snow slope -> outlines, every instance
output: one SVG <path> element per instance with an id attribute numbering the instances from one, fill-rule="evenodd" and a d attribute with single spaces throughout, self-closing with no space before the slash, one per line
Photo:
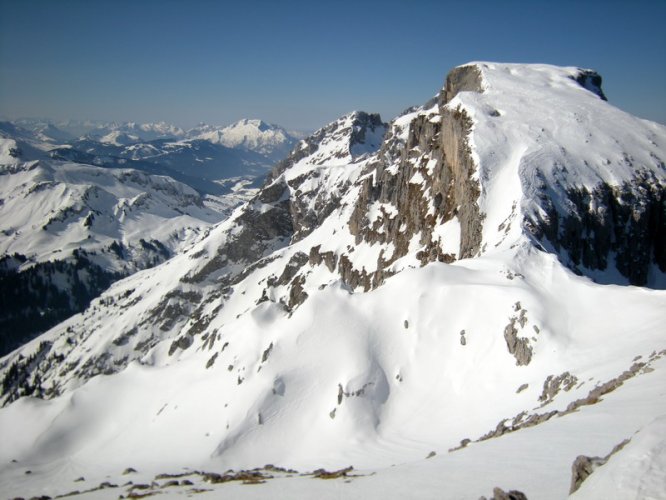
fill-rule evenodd
<path id="1" fill-rule="evenodd" d="M 164 471 L 241 469 L 272 463 L 307 471 L 323 466 L 332 470 L 352 464 L 364 474 L 378 471 L 378 479 L 358 479 L 357 497 L 400 498 L 408 491 L 422 492 L 415 497 L 432 498 L 446 490 L 450 498 L 477 498 L 497 485 L 519 489 L 536 498 L 563 498 L 568 492 L 570 463 L 580 453 L 603 454 L 666 410 L 666 401 L 660 393 L 666 368 L 662 359 L 651 364 L 653 372 L 641 374 L 600 403 L 542 424 L 446 454 L 464 438 L 475 439 L 494 429 L 500 420 L 526 411 L 540 413 L 562 408 L 630 367 L 636 355 L 648 359 L 655 346 L 663 346 L 664 293 L 593 286 L 563 270 L 554 260 L 545 258 L 526 278 L 508 280 L 502 264 L 482 260 L 473 266 L 436 264 L 394 276 L 382 289 L 366 294 L 352 294 L 338 285 L 314 294 L 292 317 L 276 305 L 266 304 L 235 321 L 232 312 L 213 321 L 220 337 L 214 347 L 191 349 L 169 361 L 166 344 L 117 375 L 96 377 L 87 384 L 49 402 L 24 398 L 0 412 L 5 446 L 2 463 L 19 460 L 5 469 L 5 482 L 14 494 L 65 493 L 79 475 L 95 486 L 110 472 L 117 485 L 125 468 L 132 467 L 151 477 Z M 539 325 L 537 363 L 517 368 L 500 335 L 517 300 L 528 313 L 528 326 Z M 576 386 L 540 410 L 538 400 L 546 377 L 567 371 L 578 378 Z M 601 320 L 588 312 L 603 308 L 618 312 Z M 485 314 L 460 313 L 482 303 Z M 41 485 L 35 477 L 50 483 L 56 473 L 58 487 Z M 277 484 L 263 494 L 278 495 L 283 487 Z M 466 330 L 467 345 L 460 345 L 460 329 Z M 32 470 L 34 476 L 25 481 L 24 470 Z M 439 456 L 424 462 L 431 450 Z M 204 364 L 218 353 L 210 369 Z M 340 484 L 327 494 L 339 494 Z M 310 494 L 306 483 L 299 493 Z M 10 432 L 21 424 L 23 433 Z M 30 426 L 17 423 L 29 418 Z M 515 394 L 524 383 L 529 388 Z"/>
<path id="2" fill-rule="evenodd" d="M 98 142 L 110 144 L 117 146 L 123 146 L 128 145 L 139 142 L 140 139 L 139 136 L 127 134 L 127 133 L 119 131 L 114 131 L 102 136 Z"/>
<path id="3" fill-rule="evenodd" d="M 666 128 L 630 117 L 603 101 L 592 73 L 572 68 L 478 63 L 453 71 L 438 99 L 401 115 L 387 127 L 377 116 L 353 112 L 300 142 L 255 197 L 187 249 L 162 264 L 118 282 L 85 310 L 0 361 L 3 389 L 0 416 L 0 482 L 9 495 L 52 495 L 88 490 L 81 498 L 115 498 L 132 490 L 127 480 L 147 485 L 144 491 L 180 495 L 202 487 L 210 498 L 225 494 L 239 498 L 478 498 L 498 488 L 522 490 L 529 498 L 563 498 L 569 494 L 572 464 L 578 455 L 605 456 L 624 439 L 632 440 L 585 481 L 575 496 L 587 499 L 604 490 L 608 498 L 659 497 L 664 490 L 660 430 L 666 407 L 663 385 L 666 373 L 666 291 L 622 284 L 622 267 L 591 270 L 576 262 L 565 238 L 547 229 L 554 217 L 583 219 L 585 211 L 570 199 L 578 189 L 609 185 L 604 208 L 650 206 L 638 171 L 663 193 Z M 257 475 L 278 477 L 250 486 L 203 473 L 258 468 Z M 654 225 L 639 234 L 649 244 L 652 279 L 662 277 Z M 270 464 L 306 472 L 355 466 L 329 482 L 264 465 Z M 612 488 L 613 471 L 624 470 L 624 490 Z M 614 238 L 611 257 L 619 262 L 624 249 Z M 162 473 L 182 474 L 174 487 Z M 635 198 L 615 200 L 615 188 Z M 619 161 L 623 154 L 632 159 L 632 169 Z M 618 284 L 601 285 L 601 275 Z"/>

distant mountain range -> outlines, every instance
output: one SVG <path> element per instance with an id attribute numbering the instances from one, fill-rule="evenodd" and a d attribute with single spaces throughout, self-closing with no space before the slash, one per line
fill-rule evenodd
<path id="1" fill-rule="evenodd" d="M 259 119 L 242 119 L 232 124 L 223 126 L 201 123 L 188 130 L 166 122 L 137 123 L 133 122 L 80 121 L 74 120 L 58 121 L 46 119 L 21 118 L 14 120 L 4 120 L 37 136 L 46 142 L 66 142 L 85 137 L 105 143 L 114 142 L 114 137 L 124 135 L 129 142 L 147 142 L 158 139 L 209 139 L 213 142 L 230 147 L 241 147 L 270 155 L 274 150 L 305 136 L 302 132 L 288 131 L 279 125 L 271 124 Z M 212 137 L 201 137 L 208 134 Z"/>
<path id="2" fill-rule="evenodd" d="M 229 126 L 216 126 L 201 124 L 187 131 L 165 122 L 139 124 L 134 122 L 116 123 L 81 122 L 70 121 L 57 123 L 41 120 L 22 119 L 11 122 L 0 122 L 0 137 L 17 141 L 16 159 L 27 161 L 46 157 L 107 167 L 129 167 L 157 174 L 169 175 L 190 185 L 201 192 L 220 193 L 220 189 L 215 181 L 238 177 L 261 177 L 278 161 L 286 156 L 298 141 L 297 137 L 283 128 L 258 120 L 242 120 Z"/>

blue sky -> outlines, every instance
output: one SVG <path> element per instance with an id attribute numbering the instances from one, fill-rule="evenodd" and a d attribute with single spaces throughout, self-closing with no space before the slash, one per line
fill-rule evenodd
<path id="1" fill-rule="evenodd" d="M 449 69 L 469 61 L 536 62 L 596 68 L 603 75 L 605 92 L 613 104 L 639 116 L 666 124 L 666 1 L 565 0 L 561 1 L 420 1 L 416 0 L 354 1 L 288 1 L 248 0 L 233 2 L 202 0 L 58 0 L 0 0 L 0 115 L 11 118 L 28 117 L 147 121 L 163 120 L 187 127 L 203 122 L 223 125 L 244 117 L 259 118 L 297 130 L 312 130 L 354 109 L 379 112 L 388 120 L 409 106 L 423 103 L 439 90 Z"/>

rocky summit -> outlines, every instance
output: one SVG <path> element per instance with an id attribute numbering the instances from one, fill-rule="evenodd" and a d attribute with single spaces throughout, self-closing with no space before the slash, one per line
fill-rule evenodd
<path id="1" fill-rule="evenodd" d="M 242 498 L 290 498 L 307 480 L 311 491 L 326 498 L 342 494 L 351 498 L 478 498 L 493 492 L 494 498 L 566 498 L 658 497 L 663 494 L 666 348 L 666 127 L 627 114 L 606 101 L 598 73 L 581 68 L 477 62 L 452 69 L 437 97 L 385 123 L 379 115 L 357 111 L 344 116 L 297 143 L 253 197 L 157 265 L 116 282 L 85 309 L 0 360 L 1 397 L 0 424 L 0 480 L 10 496 L 78 494 L 84 498 L 193 492 Z"/>

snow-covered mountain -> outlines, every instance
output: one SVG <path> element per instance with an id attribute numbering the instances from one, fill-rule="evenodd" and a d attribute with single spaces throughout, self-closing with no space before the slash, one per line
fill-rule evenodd
<path id="1" fill-rule="evenodd" d="M 119 123 L 115 122 L 63 122 L 53 125 L 59 128 L 66 131 L 78 132 L 77 137 L 85 137 L 102 142 L 107 142 L 116 135 L 124 137 L 131 138 L 133 142 L 147 142 L 160 139 L 176 139 L 185 137 L 186 133 L 182 128 L 165 122 L 152 122 L 148 123 L 126 122 Z"/>
<path id="2" fill-rule="evenodd" d="M 136 135 L 132 135 L 125 132 L 120 131 L 116 130 L 105 135 L 99 138 L 99 142 L 105 144 L 110 144 L 116 146 L 125 146 L 129 145 L 134 144 L 140 141 L 140 137 Z"/>
<path id="3" fill-rule="evenodd" d="M 56 143 L 54 139 L 47 137 L 39 131 L 27 129 L 10 122 L 0 122 L 0 142 L 3 152 L 0 161 L 3 164 L 14 163 L 18 161 L 29 161 L 41 159 L 47 159 L 50 151 Z"/>
<path id="4" fill-rule="evenodd" d="M 451 71 L 438 97 L 386 124 L 376 115 L 355 111 L 302 140 L 274 170 L 255 197 L 189 247 L 162 264 L 117 282 L 87 309 L 0 360 L 3 408 L 0 412 L 0 483 L 9 495 L 58 495 L 77 490 L 83 499 L 139 494 L 231 496 L 237 498 L 349 497 L 354 498 L 521 498 L 513 489 L 536 498 L 661 498 L 666 474 L 665 416 L 666 332 L 665 249 L 666 127 L 630 116 L 605 101 L 599 75 L 586 69 L 474 62 Z"/>
<path id="5" fill-rule="evenodd" d="M 45 160 L 1 165 L 0 174 L 3 181 L 0 187 L 0 273 L 1 279 L 0 351 L 5 354 L 25 341 L 84 308 L 114 281 L 140 270 L 162 262 L 192 243 L 211 225 L 224 219 L 241 200 L 231 194 L 224 197 L 204 197 L 191 188 L 168 177 L 149 175 L 132 169 L 107 169 L 86 165 Z"/>
<path id="6" fill-rule="evenodd" d="M 225 127 L 216 127 L 202 124 L 187 132 L 189 138 L 206 140 L 214 144 L 220 144 L 230 148 L 241 148 L 261 154 L 275 162 L 284 158 L 292 149 L 297 139 L 284 129 L 276 125 L 267 124 L 261 120 L 244 119 Z"/>
<path id="7" fill-rule="evenodd" d="M 115 280 L 163 261 L 193 242 L 205 229 L 227 217 L 235 206 L 247 198 L 246 180 L 227 178 L 224 185 L 213 185 L 218 196 L 202 195 L 193 188 L 206 187 L 192 177 L 181 176 L 190 186 L 160 174 L 169 174 L 178 178 L 177 171 L 120 158 L 113 164 L 67 146 L 56 149 L 63 156 L 71 155 L 78 163 L 54 160 L 54 139 L 45 137 L 44 132 L 50 125 L 42 127 L 35 122 L 27 129 L 4 121 L 0 126 L 0 176 L 3 180 L 0 190 L 0 273 L 2 280 L 0 286 L 0 353 L 5 354 L 30 338 L 84 308 Z M 97 163 L 115 168 L 100 168 L 86 163 Z M 128 168 L 137 165 L 142 171 Z"/>
<path id="8" fill-rule="evenodd" d="M 50 143 L 62 143 L 74 139 L 75 137 L 66 131 L 62 130 L 52 123 L 48 121 L 19 121 L 18 124 L 24 127 L 32 133 L 35 137 L 37 139 L 43 142 Z"/>
<path id="9" fill-rule="evenodd" d="M 140 123 L 132 122 L 126 122 L 120 123 L 114 122 L 69 120 L 58 122 L 46 119 L 37 119 L 23 118 L 12 121 L 16 125 L 36 136 L 41 136 L 45 142 L 50 142 L 54 144 L 62 144 L 81 137 L 86 136 L 92 139 L 99 140 L 111 134 L 119 134 L 134 137 L 139 141 L 149 141 L 159 139 L 172 139 L 184 137 L 186 133 L 182 128 L 163 122 Z"/>

